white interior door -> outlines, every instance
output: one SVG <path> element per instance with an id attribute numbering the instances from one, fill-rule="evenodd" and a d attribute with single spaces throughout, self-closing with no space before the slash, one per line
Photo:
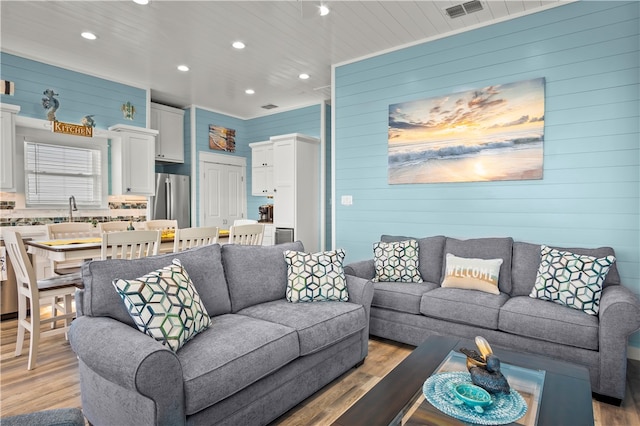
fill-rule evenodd
<path id="1" fill-rule="evenodd" d="M 201 226 L 216 226 L 222 229 L 228 229 L 236 219 L 241 219 L 246 216 L 245 185 L 245 167 L 234 164 L 225 164 L 207 161 L 200 161 L 201 207 Z"/>

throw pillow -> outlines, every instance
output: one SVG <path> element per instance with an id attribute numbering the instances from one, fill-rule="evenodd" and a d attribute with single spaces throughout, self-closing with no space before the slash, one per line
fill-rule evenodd
<path id="1" fill-rule="evenodd" d="M 178 259 L 174 259 L 171 265 L 149 273 L 139 278 L 131 280 L 118 279 L 113 281 L 114 286 L 121 297 L 129 313 L 139 330 L 158 340 L 175 352 L 183 346 L 190 339 L 210 326 L 211 320 L 187 272 Z"/>
<path id="2" fill-rule="evenodd" d="M 348 301 L 348 295 L 343 265 L 345 254 L 343 249 L 316 253 L 310 253 L 288 250 L 284 251 L 284 257 L 287 264 L 288 274 L 286 293 L 286 299 L 291 302 L 336 301 Z"/>
<path id="3" fill-rule="evenodd" d="M 375 275 L 372 281 L 377 282 L 407 282 L 418 283 L 423 281 L 418 268 L 419 264 L 418 247 L 418 243 L 414 238 L 408 240 L 393 242 L 379 242 L 374 244 L 373 249 L 374 253 Z"/>
<path id="4" fill-rule="evenodd" d="M 538 270 L 534 287 L 530 293 L 530 297 L 550 301 L 579 310 L 592 315 L 598 315 L 603 283 L 611 265 L 615 262 L 615 257 L 611 255 L 601 258 L 585 255 L 580 255 L 567 251 L 561 251 L 542 245 L 541 250 L 541 262 Z"/>
<path id="5" fill-rule="evenodd" d="M 504 259 L 489 259 L 467 258 L 458 257 L 447 252 L 446 257 L 445 277 L 440 287 L 446 287 L 476 290 L 498 295 L 500 294 L 498 286 L 500 268 Z"/>

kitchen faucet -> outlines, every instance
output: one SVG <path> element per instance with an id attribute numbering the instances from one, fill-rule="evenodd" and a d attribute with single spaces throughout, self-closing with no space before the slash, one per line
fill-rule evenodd
<path id="1" fill-rule="evenodd" d="M 69 217 L 68 221 L 71 222 L 73 221 L 72 212 L 78 210 L 77 207 L 75 198 L 73 195 L 69 197 Z"/>

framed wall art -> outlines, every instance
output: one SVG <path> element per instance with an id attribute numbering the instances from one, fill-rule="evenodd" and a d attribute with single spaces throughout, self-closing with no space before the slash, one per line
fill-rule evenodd
<path id="1" fill-rule="evenodd" d="M 396 184 L 542 179 L 543 171 L 543 159 L 545 78 L 491 86 L 422 100 L 393 104 L 389 106 L 388 149 L 388 183 Z"/>
<path id="2" fill-rule="evenodd" d="M 235 152 L 235 130 L 227 128 L 220 126 L 213 125 L 209 125 L 209 145 L 210 149 L 215 150 L 219 150 L 229 152 Z"/>

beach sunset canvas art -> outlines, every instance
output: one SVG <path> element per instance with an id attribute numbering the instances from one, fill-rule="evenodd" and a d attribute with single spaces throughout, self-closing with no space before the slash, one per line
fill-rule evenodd
<path id="1" fill-rule="evenodd" d="M 428 99 L 389 105 L 388 152 L 388 180 L 390 184 L 542 179 L 543 168 L 544 112 L 544 78 L 485 87 Z"/>

